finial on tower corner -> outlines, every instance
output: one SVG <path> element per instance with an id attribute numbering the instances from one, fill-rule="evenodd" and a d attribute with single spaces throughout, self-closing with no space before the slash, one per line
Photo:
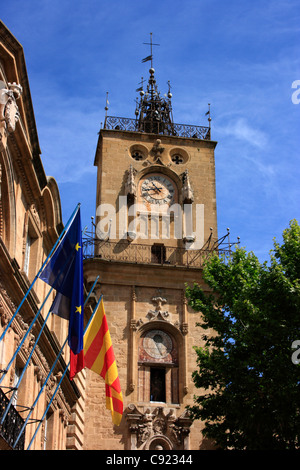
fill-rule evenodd
<path id="1" fill-rule="evenodd" d="M 108 92 L 106 92 L 106 104 L 105 108 L 104 108 L 106 112 L 105 117 L 107 117 L 108 105 L 109 105 L 108 96 Z"/>
<path id="2" fill-rule="evenodd" d="M 206 115 L 210 116 L 208 118 L 209 126 L 210 129 L 211 125 L 211 119 L 212 121 L 211 116 L 210 103 L 208 103 L 208 106 L 209 108 L 205 115 L 208 116 Z"/>
<path id="3" fill-rule="evenodd" d="M 167 83 L 168 85 L 168 93 L 167 95 L 170 100 L 172 97 L 171 88 L 170 81 L 169 79 Z"/>

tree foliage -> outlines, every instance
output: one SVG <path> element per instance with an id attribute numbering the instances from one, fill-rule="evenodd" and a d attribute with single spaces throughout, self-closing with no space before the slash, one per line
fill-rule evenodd
<path id="1" fill-rule="evenodd" d="M 271 254 L 269 263 L 261 264 L 255 255 L 237 247 L 229 259 L 213 256 L 205 265 L 203 273 L 205 282 L 211 288 L 212 294 L 205 293 L 198 285 L 188 288 L 186 292 L 189 304 L 195 310 L 201 312 L 199 327 L 204 329 L 204 347 L 196 347 L 198 369 L 192 374 L 195 385 L 200 392 L 194 399 L 194 406 L 189 407 L 193 419 L 200 419 L 205 422 L 204 435 L 214 440 L 217 446 L 223 449 L 265 450 L 270 449 L 294 449 L 300 447 L 300 367 L 292 359 L 294 340 L 300 340 L 300 228 L 295 219 L 284 232 L 282 245 L 274 241 L 274 249 Z"/>

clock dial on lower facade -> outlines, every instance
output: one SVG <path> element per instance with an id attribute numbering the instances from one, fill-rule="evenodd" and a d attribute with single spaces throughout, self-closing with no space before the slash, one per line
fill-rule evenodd
<path id="1" fill-rule="evenodd" d="M 162 359 L 166 357 L 171 353 L 172 349 L 172 340 L 168 334 L 163 331 L 159 330 L 152 330 L 146 334 L 143 340 L 143 346 L 145 350 L 149 355 L 151 357 L 157 359 Z"/>

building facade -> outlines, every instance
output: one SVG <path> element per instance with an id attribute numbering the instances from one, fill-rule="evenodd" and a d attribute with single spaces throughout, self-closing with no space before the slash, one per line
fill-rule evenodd
<path id="1" fill-rule="evenodd" d="M 0 449 L 26 449 L 32 439 L 35 428 L 47 408 L 59 379 L 67 365 L 69 351 L 65 349 L 53 371 L 49 374 L 67 334 L 67 323 L 51 314 L 44 328 L 44 322 L 54 296 L 54 291 L 47 296 L 49 289 L 39 278 L 35 283 L 17 315 L 11 320 L 39 270 L 63 228 L 59 192 L 55 179 L 45 175 L 40 156 L 40 150 L 23 50 L 19 43 L 1 21 L 0 23 L 0 336 L 4 335 L 0 345 Z M 68 434 L 72 420 L 74 405 L 80 401 L 79 388 L 66 377 L 49 410 L 30 449 L 64 449 L 75 446 L 74 438 Z M 19 436 L 31 407 L 42 388 L 48 375 L 49 379 L 33 411 L 24 432 Z M 39 342 L 34 346 L 39 335 Z"/>

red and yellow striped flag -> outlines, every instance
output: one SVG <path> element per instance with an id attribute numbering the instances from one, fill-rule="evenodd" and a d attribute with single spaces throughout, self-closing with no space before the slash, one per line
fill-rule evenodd
<path id="1" fill-rule="evenodd" d="M 103 300 L 101 299 L 98 307 L 84 335 L 84 365 L 101 376 L 105 380 L 106 398 L 106 408 L 111 410 L 113 423 L 120 426 L 123 412 L 123 400 L 116 362 L 104 308 Z"/>

